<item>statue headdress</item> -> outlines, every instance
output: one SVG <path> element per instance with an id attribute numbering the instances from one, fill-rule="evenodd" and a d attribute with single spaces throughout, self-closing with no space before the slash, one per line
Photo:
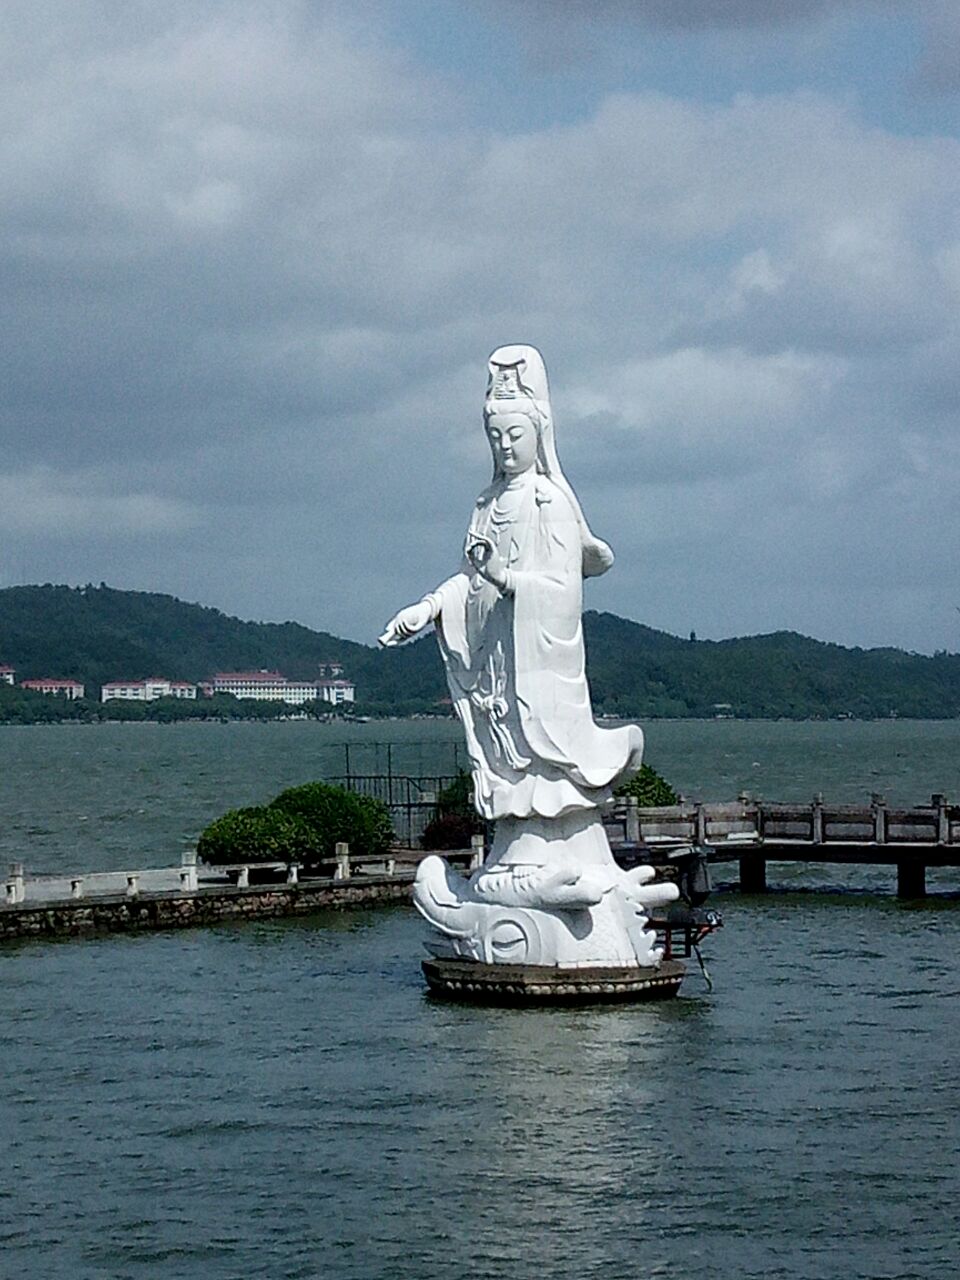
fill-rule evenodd
<path id="1" fill-rule="evenodd" d="M 511 345 L 497 348 L 488 360 L 488 382 L 484 407 L 485 422 L 496 414 L 513 412 L 525 414 L 536 424 L 538 433 L 538 470 L 549 477 L 569 499 L 576 515 L 580 529 L 584 576 L 598 576 L 611 567 L 614 558 L 612 550 L 604 541 L 596 537 L 589 528 L 577 498 L 562 471 L 557 454 L 546 370 L 541 354 L 535 347 L 524 345 Z"/>

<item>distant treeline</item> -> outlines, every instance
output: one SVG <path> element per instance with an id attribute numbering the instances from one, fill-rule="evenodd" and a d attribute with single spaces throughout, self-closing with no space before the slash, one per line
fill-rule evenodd
<path id="1" fill-rule="evenodd" d="M 99 704 L 100 686 L 108 681 L 156 676 L 199 683 L 219 670 L 277 669 L 292 679 L 315 679 L 319 664 L 338 658 L 358 690 L 355 711 L 370 715 L 449 714 L 450 705 L 436 643 L 431 635 L 398 649 L 380 650 L 291 623 L 244 622 L 213 609 L 162 595 L 101 587 L 28 586 L 0 589 L 0 662 L 16 667 L 17 679 L 45 677 L 73 678 L 84 683 L 89 697 L 78 704 L 0 685 L 0 720 L 101 719 L 273 718 L 291 713 L 287 704 L 246 702 L 228 698 Z M 788 632 L 718 641 L 679 638 L 611 614 L 587 613 L 584 619 L 588 669 L 596 714 L 648 717 L 871 718 L 889 717 L 946 718 L 960 717 L 960 654 L 939 653 L 931 657 L 892 649 L 845 648 Z"/>
<path id="2" fill-rule="evenodd" d="M 167 723 L 191 720 L 212 721 L 241 720 L 275 720 L 296 715 L 311 718 L 328 718 L 333 710 L 329 703 L 317 701 L 294 707 L 286 703 L 238 699 L 228 694 L 194 700 L 164 698 L 151 701 L 111 700 L 107 704 L 91 698 L 69 700 L 57 695 L 48 695 L 0 684 L 0 724 L 35 724 L 69 722 L 84 723 L 127 721 L 148 721 Z"/>

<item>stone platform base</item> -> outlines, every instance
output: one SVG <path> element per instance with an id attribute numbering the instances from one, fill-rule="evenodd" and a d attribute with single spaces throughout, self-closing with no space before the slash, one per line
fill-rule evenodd
<path id="1" fill-rule="evenodd" d="M 461 959 L 430 959 L 422 962 L 422 969 L 432 994 L 449 999 L 497 1004 L 564 1004 L 621 1001 L 645 1001 L 671 998 L 677 996 L 686 968 L 678 961 L 664 961 L 657 967 L 613 966 L 578 968 L 493 964 Z"/>

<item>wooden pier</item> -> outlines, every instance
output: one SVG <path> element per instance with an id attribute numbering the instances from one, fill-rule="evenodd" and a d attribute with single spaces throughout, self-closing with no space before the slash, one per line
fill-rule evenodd
<path id="1" fill-rule="evenodd" d="M 960 806 L 949 804 L 943 795 L 934 794 L 929 805 L 906 807 L 889 806 L 881 795 L 874 795 L 869 805 L 835 805 L 817 796 L 808 804 L 769 803 L 744 796 L 729 804 L 683 803 L 672 807 L 640 809 L 634 804 L 618 802 L 609 819 L 615 839 L 645 844 L 655 856 L 657 849 L 689 844 L 703 847 L 709 863 L 739 863 L 740 890 L 751 894 L 765 891 L 768 862 L 888 866 L 896 868 L 897 896 L 907 899 L 923 898 L 926 891 L 926 872 L 928 867 L 960 867 Z"/>

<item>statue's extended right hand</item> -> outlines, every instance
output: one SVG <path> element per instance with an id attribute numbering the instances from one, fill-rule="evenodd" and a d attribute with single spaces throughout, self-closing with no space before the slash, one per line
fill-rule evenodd
<path id="1" fill-rule="evenodd" d="M 382 647 L 392 647 L 417 634 L 429 624 L 433 616 L 430 603 L 426 599 L 400 610 L 388 623 L 383 633 L 377 640 Z"/>

